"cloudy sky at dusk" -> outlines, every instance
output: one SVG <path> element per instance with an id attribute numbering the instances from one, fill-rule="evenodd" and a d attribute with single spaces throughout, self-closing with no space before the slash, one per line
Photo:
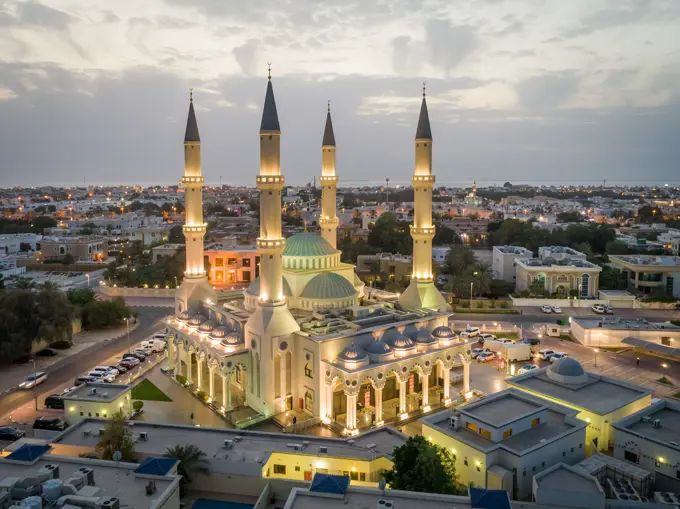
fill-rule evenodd
<path id="1" fill-rule="evenodd" d="M 413 170 L 413 145 L 422 81 L 426 80 L 435 146 L 434 172 L 440 184 L 463 185 L 473 181 L 591 181 L 600 179 L 680 183 L 680 1 L 674 0 L 225 0 L 0 0 L 0 185 L 82 184 L 84 176 L 91 184 L 175 183 L 183 172 L 182 145 L 189 87 L 193 87 L 203 147 L 203 170 L 208 183 L 254 184 L 258 166 L 258 133 L 268 62 L 272 61 L 274 86 L 282 130 L 282 167 L 289 183 L 305 183 L 320 173 L 320 146 L 327 100 L 331 101 L 338 151 L 339 179 L 355 184 L 388 176 L 396 183 L 407 183 Z"/>

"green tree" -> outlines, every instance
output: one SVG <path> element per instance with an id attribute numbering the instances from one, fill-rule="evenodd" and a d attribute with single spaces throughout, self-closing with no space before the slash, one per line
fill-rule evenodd
<path id="1" fill-rule="evenodd" d="M 127 462 L 132 462 L 135 460 L 134 441 L 131 433 L 127 427 L 126 418 L 122 412 L 116 412 L 109 420 L 104 428 L 103 433 L 96 447 L 96 450 L 104 460 L 112 460 L 115 452 L 120 451 L 121 455 L 121 460 Z"/>
<path id="2" fill-rule="evenodd" d="M 192 483 L 192 477 L 196 474 L 210 475 L 209 465 L 206 453 L 197 446 L 192 444 L 187 445 L 176 445 L 167 449 L 163 457 L 175 459 L 179 461 L 177 472 L 182 478 L 180 487 L 183 494 L 186 490 L 186 484 Z"/>
<path id="3" fill-rule="evenodd" d="M 468 490 L 457 481 L 455 466 L 455 460 L 452 454 L 443 447 L 429 443 L 423 436 L 412 436 L 404 444 L 394 449 L 393 454 L 394 461 L 392 470 L 385 472 L 385 478 L 391 489 L 430 493 L 453 494 L 464 495 Z"/>
<path id="4" fill-rule="evenodd" d="M 531 295 L 545 295 L 545 280 L 537 277 L 531 283 L 529 288 Z"/>
<path id="5" fill-rule="evenodd" d="M 126 305 L 124 300 L 120 296 L 110 300 L 104 300 L 102 301 L 92 300 L 83 306 L 81 313 L 84 328 L 89 329 L 98 329 L 119 326 L 124 323 L 124 319 L 133 316 L 132 310 Z"/>
<path id="6" fill-rule="evenodd" d="M 185 241 L 181 225 L 174 225 L 170 230 L 168 236 L 168 243 L 183 244 Z"/>
<path id="7" fill-rule="evenodd" d="M 412 254 L 412 240 L 410 236 L 409 224 L 407 222 L 398 220 L 396 215 L 390 212 L 386 212 L 379 217 L 375 223 L 369 234 L 368 240 L 368 244 L 385 252 L 408 254 Z"/>
<path id="8" fill-rule="evenodd" d="M 620 240 L 614 240 L 607 243 L 605 250 L 607 255 L 614 255 L 627 254 L 631 253 L 631 250 L 626 243 Z"/>
<path id="9" fill-rule="evenodd" d="M 470 269 L 469 269 L 472 273 L 472 278 L 474 282 L 473 291 L 479 296 L 489 294 L 492 278 L 491 271 L 489 267 L 483 264 L 477 264 Z"/>
<path id="10" fill-rule="evenodd" d="M 477 260 L 472 249 L 468 246 L 461 244 L 457 244 L 452 246 L 445 256 L 445 263 L 448 267 L 451 274 L 457 275 L 461 275 L 465 273 L 469 267 L 475 265 Z"/>
<path id="11" fill-rule="evenodd" d="M 605 265 L 602 269 L 599 280 L 599 288 L 602 290 L 616 290 L 625 289 L 624 286 L 625 282 L 622 278 L 622 272 L 618 269 Z"/>
<path id="12" fill-rule="evenodd" d="M 562 212 L 557 214 L 556 218 L 558 223 L 570 223 L 579 222 L 583 221 L 583 216 L 577 212 Z"/>
<path id="13" fill-rule="evenodd" d="M 66 265 L 70 265 L 74 263 L 75 261 L 74 256 L 69 253 L 67 253 L 62 257 L 61 262 L 62 264 Z"/>
<path id="14" fill-rule="evenodd" d="M 435 226 L 435 235 L 432 241 L 433 245 L 449 245 L 455 243 L 459 243 L 460 239 L 454 230 L 448 227 L 441 223 L 437 223 Z"/>
<path id="15" fill-rule="evenodd" d="M 14 288 L 21 290 L 31 290 L 36 287 L 35 283 L 31 278 L 20 277 L 15 280 Z"/>
<path id="16" fill-rule="evenodd" d="M 73 288 L 68 290 L 67 295 L 69 302 L 75 306 L 84 306 L 90 302 L 95 300 L 95 293 L 92 289 L 88 288 Z"/>

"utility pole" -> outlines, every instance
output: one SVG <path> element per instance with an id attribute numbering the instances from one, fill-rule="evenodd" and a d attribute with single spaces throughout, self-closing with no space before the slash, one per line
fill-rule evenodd
<path id="1" fill-rule="evenodd" d="M 389 211 L 389 178 L 387 178 L 385 179 L 386 183 L 386 200 L 387 208 Z"/>

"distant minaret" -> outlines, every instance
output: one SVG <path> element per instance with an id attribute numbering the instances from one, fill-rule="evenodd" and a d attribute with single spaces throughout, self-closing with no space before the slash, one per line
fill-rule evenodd
<path id="1" fill-rule="evenodd" d="M 476 181 L 477 180 L 473 181 L 472 193 L 472 197 L 475 198 L 476 198 L 477 192 L 477 188 Z"/>
<path id="2" fill-rule="evenodd" d="M 329 101 L 322 145 L 322 175 L 319 180 L 320 185 L 322 188 L 322 207 L 321 216 L 319 222 L 322 237 L 335 249 L 337 244 L 337 230 L 339 222 L 336 213 L 336 191 L 338 180 L 336 173 L 336 146 L 330 110 L 330 101 Z"/>
<path id="3" fill-rule="evenodd" d="M 282 189 L 284 185 L 284 178 L 280 170 L 280 128 L 271 79 L 270 69 L 260 130 L 260 173 L 256 180 L 260 195 L 260 236 L 257 240 L 260 262 L 259 298 L 256 307 L 246 323 L 246 343 L 250 347 L 254 365 L 259 362 L 259 366 L 254 376 L 260 380 L 255 384 L 259 389 L 248 396 L 248 405 L 267 415 L 285 410 L 287 395 L 294 389 L 285 385 L 286 375 L 286 362 L 279 362 L 279 371 L 275 372 L 274 357 L 286 349 L 287 342 L 283 340 L 300 329 L 288 308 L 283 289 L 283 269 L 282 256 L 285 246 L 285 240 L 282 235 L 281 219 Z M 281 381 L 279 387 L 282 394 L 275 394 L 276 378 Z"/>
<path id="4" fill-rule="evenodd" d="M 433 309 L 444 310 L 448 307 L 445 300 L 434 285 L 432 270 L 432 240 L 435 233 L 435 229 L 432 223 L 432 192 L 436 178 L 432 173 L 432 137 L 426 100 L 425 86 L 423 84 L 423 95 L 419 119 L 415 139 L 415 171 L 412 180 L 414 191 L 414 221 L 411 227 L 411 235 L 413 239 L 413 272 L 410 285 L 400 297 L 399 302 L 404 308 L 413 309 Z"/>
<path id="5" fill-rule="evenodd" d="M 193 102 L 193 92 L 191 92 L 189 110 L 184 142 L 185 166 L 185 173 L 181 181 L 185 191 L 185 209 L 186 219 L 183 229 L 186 245 L 186 258 L 185 275 L 182 283 L 176 294 L 176 309 L 178 313 L 196 306 L 199 302 L 207 300 L 214 300 L 215 293 L 209 283 L 204 268 L 204 238 L 206 231 L 206 225 L 203 221 L 202 200 L 202 191 L 204 183 L 204 178 L 201 173 L 201 144 Z"/>

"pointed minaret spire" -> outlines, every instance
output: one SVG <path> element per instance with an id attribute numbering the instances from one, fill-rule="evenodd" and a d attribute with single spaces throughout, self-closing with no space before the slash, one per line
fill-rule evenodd
<path id="1" fill-rule="evenodd" d="M 339 223 L 337 216 L 336 190 L 338 181 L 336 174 L 336 145 L 330 110 L 330 101 L 329 99 L 325 126 L 322 143 L 322 174 L 319 181 L 322 190 L 321 205 L 321 216 L 319 220 L 320 231 L 321 235 L 333 249 L 336 249 L 337 243 L 337 230 Z"/>
<path id="2" fill-rule="evenodd" d="M 186 127 L 185 136 L 184 142 L 200 142 L 200 138 L 193 103 L 193 89 L 190 89 L 190 103 L 187 123 Z"/>
<path id="3" fill-rule="evenodd" d="M 421 104 L 420 114 L 418 122 L 416 134 L 415 138 L 418 139 L 428 140 L 432 140 L 432 135 L 430 126 L 429 115 L 426 100 L 426 91 L 425 82 L 423 82 L 423 96 Z"/>
<path id="4" fill-rule="evenodd" d="M 280 127 L 276 105 L 273 90 L 271 79 L 271 63 L 269 63 L 269 68 L 268 81 L 261 123 L 260 132 L 280 132 Z"/>
<path id="5" fill-rule="evenodd" d="M 322 146 L 334 146 L 336 145 L 335 141 L 333 128 L 330 110 L 330 99 L 328 102 L 328 108 L 325 127 L 323 139 Z"/>

